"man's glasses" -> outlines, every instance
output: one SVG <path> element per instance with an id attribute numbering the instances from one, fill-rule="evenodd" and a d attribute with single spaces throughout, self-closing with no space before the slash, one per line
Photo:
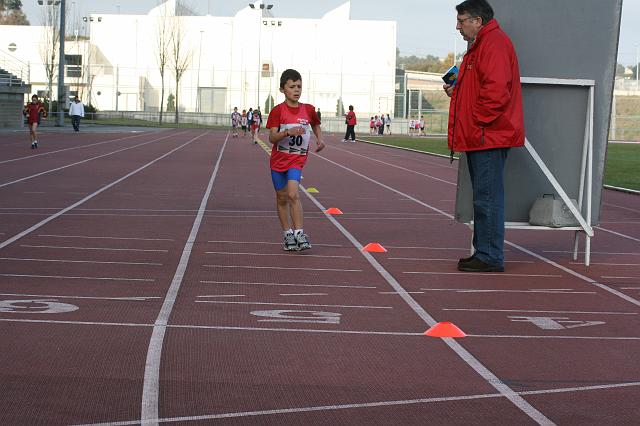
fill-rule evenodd
<path id="1" fill-rule="evenodd" d="M 464 24 L 464 22 L 471 19 L 476 19 L 480 17 L 466 17 L 468 18 L 458 19 L 457 20 L 457 24 L 460 25 Z"/>

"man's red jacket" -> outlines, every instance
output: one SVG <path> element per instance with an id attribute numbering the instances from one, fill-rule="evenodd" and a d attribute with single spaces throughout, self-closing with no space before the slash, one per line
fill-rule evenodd
<path id="1" fill-rule="evenodd" d="M 523 146 L 525 134 L 519 66 L 515 50 L 509 38 L 501 29 L 497 21 L 493 18 L 479 32 L 474 43 L 470 47 L 463 59 L 456 84 L 451 98 L 448 127 L 448 143 L 450 150 L 458 152 Z"/>

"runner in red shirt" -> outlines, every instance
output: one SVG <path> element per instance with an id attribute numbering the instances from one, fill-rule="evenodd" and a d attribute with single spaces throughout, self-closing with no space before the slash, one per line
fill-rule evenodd
<path id="1" fill-rule="evenodd" d="M 311 248 L 307 235 L 303 232 L 303 212 L 299 194 L 299 186 L 302 168 L 306 162 L 311 138 L 311 132 L 315 133 L 317 145 L 315 152 L 321 151 L 325 147 L 322 136 L 319 118 L 313 105 L 299 103 L 302 87 L 301 75 L 296 70 L 288 69 L 282 73 L 280 80 L 280 90 L 285 96 L 285 102 L 278 105 L 269 113 L 267 126 L 270 130 L 269 139 L 273 145 L 270 161 L 272 179 L 276 194 L 278 215 L 284 234 L 284 250 L 288 251 L 297 250 L 305 250 Z M 293 230 L 290 226 L 290 218 L 293 225 Z"/>
<path id="2" fill-rule="evenodd" d="M 27 117 L 27 121 L 30 133 L 31 143 L 31 149 L 35 149 L 38 148 L 37 133 L 37 128 L 40 123 L 41 118 L 46 118 L 47 114 L 46 110 L 43 104 L 39 101 L 38 96 L 34 94 L 31 99 L 31 102 L 26 105 L 23 110 L 23 115 Z"/>

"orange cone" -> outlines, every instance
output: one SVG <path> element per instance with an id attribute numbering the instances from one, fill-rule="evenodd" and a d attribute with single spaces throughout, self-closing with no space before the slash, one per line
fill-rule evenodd
<path id="1" fill-rule="evenodd" d="M 364 246 L 362 250 L 368 252 L 382 253 L 387 251 L 381 244 L 377 243 L 370 243 L 365 246 Z"/>
<path id="2" fill-rule="evenodd" d="M 333 215 L 342 215 L 343 213 L 340 209 L 333 207 L 326 209 L 325 213 Z"/>
<path id="3" fill-rule="evenodd" d="M 454 324 L 450 322 L 439 322 L 427 330 L 424 335 L 432 337 L 442 337 L 457 338 L 466 337 L 466 334 L 459 328 Z"/>

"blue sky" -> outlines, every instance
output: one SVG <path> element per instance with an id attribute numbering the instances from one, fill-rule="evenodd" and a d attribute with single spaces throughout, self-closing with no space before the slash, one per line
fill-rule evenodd
<path id="1" fill-rule="evenodd" d="M 455 6 L 462 0 L 400 0 L 392 1 L 370 0 L 351 0 L 351 19 L 396 20 L 398 25 L 397 44 L 403 55 L 421 55 L 432 54 L 438 56 L 444 56 L 454 49 L 454 41 L 456 37 L 460 46 L 462 41 L 455 29 Z M 123 14 L 145 14 L 159 2 L 156 0 L 66 0 L 70 14 L 80 17 L 93 13 L 115 14 L 119 12 Z M 625 65 L 635 65 L 637 52 L 640 47 L 640 0 L 624 0 L 618 60 Z M 274 5 L 273 11 L 275 16 L 285 17 L 318 18 L 328 11 L 342 4 L 345 0 L 324 0 L 320 1 L 294 0 L 263 0 Z M 232 16 L 240 9 L 247 6 L 250 0 L 189 0 L 184 3 L 202 14 Z M 23 0 L 23 8 L 32 24 L 40 24 L 42 11 L 36 0 Z"/>

